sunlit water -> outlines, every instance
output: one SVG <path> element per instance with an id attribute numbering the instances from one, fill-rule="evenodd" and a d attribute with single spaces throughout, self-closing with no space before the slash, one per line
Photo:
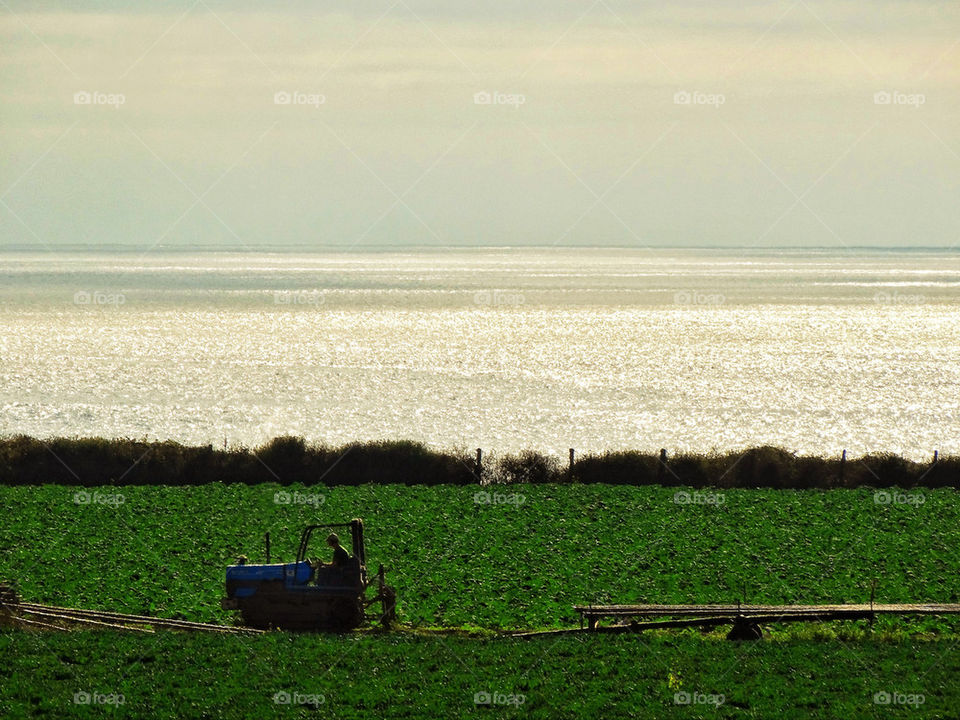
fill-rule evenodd
<path id="1" fill-rule="evenodd" d="M 596 451 L 611 448 L 691 450 L 727 449 L 769 443 L 809 453 L 892 451 L 918 458 L 960 450 L 960 256 L 951 253 L 578 250 L 442 251 L 401 254 L 76 254 L 0 254 L 0 433 L 171 438 L 184 442 L 253 445 L 287 432 L 329 442 L 391 438 L 419 439 L 435 447 Z"/>

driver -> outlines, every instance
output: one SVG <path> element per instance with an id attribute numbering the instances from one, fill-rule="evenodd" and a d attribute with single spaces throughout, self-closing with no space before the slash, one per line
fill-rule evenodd
<path id="1" fill-rule="evenodd" d="M 336 567 L 342 567 L 350 562 L 350 554 L 340 544 L 338 534 L 332 533 L 326 539 L 327 544 L 333 549 L 333 554 L 332 565 Z"/>

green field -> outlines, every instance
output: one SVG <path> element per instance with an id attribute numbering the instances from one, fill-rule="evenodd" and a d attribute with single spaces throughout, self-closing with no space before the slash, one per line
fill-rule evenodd
<path id="1" fill-rule="evenodd" d="M 225 566 L 241 553 L 262 560 L 262 533 L 271 531 L 274 559 L 291 560 L 300 531 L 309 522 L 365 518 L 368 564 L 384 563 L 399 594 L 400 631 L 390 634 L 225 637 L 161 632 L 152 636 L 89 632 L 64 633 L 0 631 L 0 712 L 1 716 L 259 717 L 681 717 L 951 717 L 960 705 L 960 621 L 932 618 L 767 627 L 762 642 L 741 644 L 724 641 L 722 629 L 704 634 L 695 630 L 638 635 L 521 639 L 497 636 L 499 630 L 554 628 L 577 624 L 571 605 L 583 602 L 862 602 L 875 579 L 877 601 L 958 601 L 960 590 L 960 498 L 950 489 L 804 491 L 772 490 L 695 491 L 691 489 L 592 485 L 282 487 L 234 485 L 80 488 L 48 485 L 0 488 L 5 520 L 0 527 L 0 579 L 14 580 L 24 600 L 228 624 L 235 617 L 219 608 Z M 476 693 L 492 693 L 493 707 L 474 705 Z"/>
<path id="2" fill-rule="evenodd" d="M 0 631 L 0 707 L 5 718 L 35 717 L 264 718 L 446 718 L 469 717 L 558 718 L 822 718 L 955 717 L 960 704 L 960 654 L 950 651 L 951 642 L 795 640 L 740 644 L 685 633 L 674 636 L 602 636 L 531 640 L 448 637 L 292 636 L 280 633 L 251 638 L 161 633 L 149 637 L 86 632 L 55 635 Z M 477 693 L 489 693 L 491 705 L 475 705 Z"/>
<path id="3" fill-rule="evenodd" d="M 225 566 L 244 553 L 255 563 L 263 556 L 262 533 L 271 530 L 275 559 L 292 560 L 301 528 L 310 521 L 365 518 L 368 564 L 384 563 L 398 592 L 401 621 L 413 625 L 515 629 L 569 626 L 577 620 L 570 607 L 581 602 L 659 602 L 666 603 L 747 602 L 798 603 L 867 601 L 874 578 L 878 602 L 958 601 L 960 594 L 960 502 L 954 489 L 903 491 L 892 503 L 877 503 L 872 490 L 789 491 L 781 490 L 729 490 L 718 496 L 657 487 L 512 485 L 495 488 L 375 486 L 323 488 L 211 485 L 187 488 L 141 486 L 82 490 L 57 486 L 0 488 L 5 521 L 0 528 L 0 579 L 15 580 L 22 596 L 31 601 L 227 623 L 232 616 L 219 608 Z M 475 502 L 477 492 L 497 493 L 488 504 Z M 934 620 L 913 622 L 919 629 L 933 629 Z"/>

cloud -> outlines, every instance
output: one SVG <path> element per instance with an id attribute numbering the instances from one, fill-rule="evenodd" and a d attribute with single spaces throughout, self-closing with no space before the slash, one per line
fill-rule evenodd
<path id="1" fill-rule="evenodd" d="M 163 239 L 187 242 L 199 235 L 254 243 L 272 234 L 306 244 L 322 237 L 339 241 L 486 243 L 516 242 L 659 242 L 694 237 L 701 245 L 741 238 L 793 244 L 811 237 L 829 243 L 903 242 L 922 226 L 926 244 L 955 241 L 958 217 L 947 199 L 960 173 L 954 117 L 960 103 L 956 39 L 960 9 L 929 3 L 668 4 L 637 7 L 610 0 L 592 7 L 582 3 L 477 6 L 465 3 L 377 4 L 343 6 L 288 3 L 270 7 L 215 3 L 173 5 L 161 12 L 136 4 L 99 5 L 101 12 L 71 12 L 63 4 L 13 5 L 0 19 L 0 89 L 4 104 L 0 142 L 8 161 L 0 171 L 0 191 L 16 182 L 7 199 L 19 219 L 0 208 L 0 229 L 25 242 L 70 240 L 71 235 L 131 242 L 138 219 L 154 241 L 196 198 L 221 175 L 212 193 Z M 925 96 L 923 108 L 875 104 L 877 91 Z M 75 103 L 77 92 L 124 97 L 124 104 Z M 523 104 L 475 104 L 476 93 L 524 97 Z M 815 181 L 806 203 L 825 213 L 818 218 L 801 205 L 766 231 Z M 620 177 L 609 197 L 614 215 L 600 206 L 569 228 Z M 725 99 L 723 103 L 677 104 L 676 93 Z M 413 191 L 368 232 L 368 227 L 419 177 Z M 270 222 L 285 213 L 285 202 L 294 204 L 301 218 Z M 274 101 L 279 92 L 294 98 L 287 104 Z M 127 211 L 133 192 L 140 210 Z"/>

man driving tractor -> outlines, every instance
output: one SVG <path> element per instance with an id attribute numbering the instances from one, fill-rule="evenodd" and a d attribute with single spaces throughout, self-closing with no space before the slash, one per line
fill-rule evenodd
<path id="1" fill-rule="evenodd" d="M 349 563 L 350 559 L 349 553 L 340 544 L 338 534 L 332 533 L 326 539 L 327 544 L 333 549 L 333 558 L 331 564 L 336 567 L 342 567 Z"/>

